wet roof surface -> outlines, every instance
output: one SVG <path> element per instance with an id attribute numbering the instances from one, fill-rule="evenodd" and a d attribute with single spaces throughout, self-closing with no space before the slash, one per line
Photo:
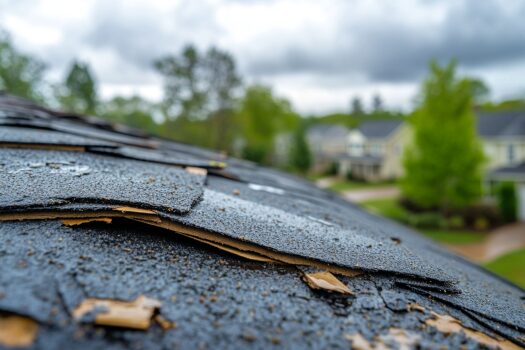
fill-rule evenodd
<path id="1" fill-rule="evenodd" d="M 191 174 L 178 167 L 164 167 L 154 164 L 122 159 L 116 162 L 106 157 L 82 152 L 63 152 L 39 150 L 13 149 L 0 149 L 0 161 L 2 172 L 0 179 L 0 187 L 11 190 L 0 193 L 0 210 L 5 211 L 9 209 L 28 207 L 46 207 L 62 202 L 85 202 L 133 205 L 139 207 L 165 210 L 169 212 L 187 213 L 202 196 L 205 177 Z"/>
<path id="2" fill-rule="evenodd" d="M 395 328 L 404 329 L 420 347 L 478 348 L 481 343 L 462 333 L 446 335 L 423 323 L 435 313 L 456 317 L 465 326 L 497 338 L 501 337 L 523 345 L 525 326 L 524 291 L 451 253 L 402 226 L 366 212 L 298 178 L 198 148 L 141 136 L 138 132 L 75 116 L 68 117 L 0 94 L 0 120 L 12 122 L 13 108 L 24 123 L 68 124 L 68 128 L 0 128 L 0 194 L 0 217 L 7 214 L 0 226 L 0 316 L 14 314 L 31 318 L 40 326 L 35 348 L 66 347 L 74 341 L 78 348 L 216 348 L 275 347 L 302 348 L 348 348 L 354 333 L 373 343 Z M 156 324 L 144 332 L 95 325 L 93 319 L 80 322 L 72 317 L 74 309 L 86 298 L 133 300 L 141 294 L 161 301 L 160 316 L 177 323 L 177 328 L 164 330 Z M 346 296 L 311 289 L 301 278 L 306 268 L 284 261 L 301 257 L 314 271 L 316 265 L 362 272 L 356 276 L 336 274 L 338 279 L 354 293 Z M 123 215 L 109 223 L 90 223 L 70 227 L 53 218 L 67 215 L 77 218 L 108 215 L 117 206 L 153 209 L 139 218 Z M 182 232 L 156 227 L 160 220 L 211 235 L 194 241 Z M 242 251 L 281 259 L 279 264 L 247 260 Z M 83 152 L 52 149 L 56 145 L 86 146 Z M 423 306 L 423 310 L 408 310 L 410 302 Z M 33 213 L 40 213 L 50 220 L 37 220 Z M 196 172 L 187 166 L 209 169 Z M 103 138 L 90 137 L 102 130 Z M 40 149 L 31 149 L 37 140 Z"/>

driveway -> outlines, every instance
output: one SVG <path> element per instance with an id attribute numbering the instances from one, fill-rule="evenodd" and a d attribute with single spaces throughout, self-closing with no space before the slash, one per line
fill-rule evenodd
<path id="1" fill-rule="evenodd" d="M 389 187 L 382 186 L 382 187 L 362 189 L 351 190 L 343 192 L 342 195 L 346 200 L 357 203 L 375 199 L 381 199 L 394 198 L 399 197 L 400 191 L 398 187 L 394 186 L 387 186 Z"/>
<path id="2" fill-rule="evenodd" d="M 521 222 L 501 227 L 490 233 L 482 242 L 470 244 L 456 245 L 446 245 L 449 249 L 475 262 L 487 262 L 512 251 L 518 249 L 525 247 L 525 222 Z"/>

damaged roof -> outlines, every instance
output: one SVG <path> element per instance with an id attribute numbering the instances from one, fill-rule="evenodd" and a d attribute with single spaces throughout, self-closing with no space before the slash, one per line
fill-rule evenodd
<path id="1" fill-rule="evenodd" d="M 0 96 L 0 287 L 0 346 L 31 346 L 35 348 L 62 348 L 74 343 L 77 348 L 265 348 L 278 347 L 301 348 L 381 348 L 486 347 L 517 348 L 525 345 L 525 293 L 520 288 L 453 254 L 404 227 L 368 213 L 300 178 L 199 148 L 150 137 L 131 129 L 90 118 L 53 111 L 5 94 Z"/>

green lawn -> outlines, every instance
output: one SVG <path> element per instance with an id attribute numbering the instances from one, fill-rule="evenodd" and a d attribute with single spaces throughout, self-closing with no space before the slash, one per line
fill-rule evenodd
<path id="1" fill-rule="evenodd" d="M 337 180 L 328 188 L 333 191 L 338 192 L 342 192 L 352 190 L 378 188 L 395 185 L 391 182 L 372 183 L 344 180 Z"/>
<path id="2" fill-rule="evenodd" d="M 504 277 L 525 289 L 525 249 L 520 249 L 513 252 L 509 253 L 494 260 L 486 264 L 485 263 L 485 267 L 495 273 Z"/>
<path id="3" fill-rule="evenodd" d="M 525 288 L 525 249 L 521 249 L 510 253 L 498 258 L 491 262 L 484 264 L 486 268 L 520 286 Z M 481 242 L 484 238 L 484 233 L 461 230 L 433 229 L 423 229 L 413 228 L 417 231 L 439 243 L 455 245 Z M 377 214 L 405 223 L 410 222 L 407 218 L 410 214 L 403 207 L 399 205 L 396 199 L 379 199 L 361 203 L 364 208 Z"/>
<path id="4" fill-rule="evenodd" d="M 483 240 L 485 236 L 483 233 L 470 231 L 460 230 L 418 230 L 426 236 L 440 243 L 447 244 L 467 244 L 479 242 Z"/>
<path id="5" fill-rule="evenodd" d="M 399 205 L 398 200 L 394 198 L 389 198 L 387 199 L 377 199 L 366 201 L 359 204 L 364 207 L 364 208 L 376 214 L 398 221 L 404 222 L 403 219 L 409 215 L 407 211 L 403 207 Z"/>
<path id="6" fill-rule="evenodd" d="M 420 232 L 426 236 L 440 243 L 449 244 L 465 244 L 478 242 L 484 239 L 484 235 L 481 233 L 472 231 L 462 230 L 438 229 L 422 229 L 414 227 L 414 229 Z M 375 213 L 406 224 L 411 222 L 409 218 L 411 214 L 398 203 L 397 199 L 393 198 L 387 199 L 379 199 L 367 201 L 362 203 L 363 207 L 368 210 Z"/>

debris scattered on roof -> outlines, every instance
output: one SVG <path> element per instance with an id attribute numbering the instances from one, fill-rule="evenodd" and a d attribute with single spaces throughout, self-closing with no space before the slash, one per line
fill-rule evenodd
<path id="1" fill-rule="evenodd" d="M 154 317 L 155 322 L 159 324 L 163 330 L 167 331 L 168 330 L 176 328 L 177 326 L 176 322 L 171 322 L 173 321 L 168 320 L 159 314 Z"/>
<path id="2" fill-rule="evenodd" d="M 120 327 L 142 330 L 146 330 L 150 327 L 154 312 L 160 308 L 161 304 L 158 300 L 151 299 L 142 295 L 133 301 L 124 301 L 105 299 L 89 298 L 85 300 L 74 310 L 73 315 L 78 321 L 82 320 L 85 315 L 94 313 L 94 323 L 98 325 Z"/>
<path id="3" fill-rule="evenodd" d="M 351 341 L 352 349 L 359 350 L 374 350 L 374 348 L 372 344 L 360 334 L 359 333 L 356 333 L 352 334 L 346 334 L 345 337 L 347 340 Z"/>
<path id="4" fill-rule="evenodd" d="M 456 318 L 462 327 L 498 340 L 498 336 L 523 345 L 525 317 L 523 290 L 456 256 L 402 226 L 373 215 L 297 177 L 197 147 L 151 138 L 141 133 L 93 118 L 61 113 L 0 93 L 0 160 L 0 188 L 9 188 L 0 194 L 0 298 L 0 311 L 26 316 L 39 324 L 38 346 L 58 342 L 67 344 L 75 339 L 70 327 L 92 328 L 90 324 L 71 325 L 75 308 L 90 299 L 91 311 L 83 314 L 82 320 L 95 322 L 98 315 L 115 314 L 115 306 L 142 294 L 163 303 L 162 316 L 156 314 L 157 306 L 143 309 L 136 321 L 141 324 L 156 322 L 159 326 L 141 332 L 120 328 L 118 337 L 86 332 L 83 339 L 85 346 L 129 347 L 129 341 L 138 341 L 137 347 L 180 346 L 179 338 L 192 347 L 240 347 L 247 342 L 260 349 L 279 343 L 286 347 L 339 348 L 348 346 L 342 330 L 364 348 L 433 346 L 436 342 L 451 347 L 481 345 L 485 340 L 464 337 L 465 330 L 445 336 L 440 332 L 422 330 L 431 311 Z M 80 224 L 100 221 L 112 225 L 84 225 Z M 313 292 L 312 286 L 334 293 Z M 172 332 L 159 331 L 174 328 L 177 320 L 178 328 Z"/>
<path id="5" fill-rule="evenodd" d="M 407 311 L 413 311 L 424 312 L 425 310 L 426 309 L 422 306 L 416 303 L 409 303 L 407 306 Z"/>
<path id="6" fill-rule="evenodd" d="M 377 337 L 377 341 L 374 348 L 379 350 L 380 349 L 390 349 L 397 348 L 400 350 L 410 350 L 416 348 L 419 343 L 422 337 L 414 332 L 413 332 L 398 328 L 390 328 L 387 334 L 382 334 Z"/>
<path id="7" fill-rule="evenodd" d="M 201 176 L 205 176 L 207 175 L 207 171 L 205 168 L 193 167 L 187 166 L 185 169 L 188 173 Z"/>
<path id="8" fill-rule="evenodd" d="M 352 291 L 344 284 L 340 281 L 332 274 L 329 272 L 323 271 L 325 272 L 307 273 L 304 274 L 304 279 L 307 284 L 313 289 L 321 290 L 331 292 L 335 292 L 348 295 L 353 295 Z"/>
<path id="9" fill-rule="evenodd" d="M 32 345 L 36 338 L 39 328 L 38 323 L 31 319 L 24 316 L 0 314 L 0 345 L 8 347 L 26 347 Z"/>
<path id="10" fill-rule="evenodd" d="M 503 350 L 516 350 L 522 348 L 504 339 L 497 339 L 481 332 L 464 326 L 461 321 L 458 320 L 451 316 L 438 314 L 434 312 L 432 314 L 433 318 L 427 319 L 425 323 L 429 326 L 435 327 L 439 331 L 447 335 L 454 333 L 463 332 L 466 336 L 475 340 L 479 343 L 491 347 L 499 348 Z"/>

